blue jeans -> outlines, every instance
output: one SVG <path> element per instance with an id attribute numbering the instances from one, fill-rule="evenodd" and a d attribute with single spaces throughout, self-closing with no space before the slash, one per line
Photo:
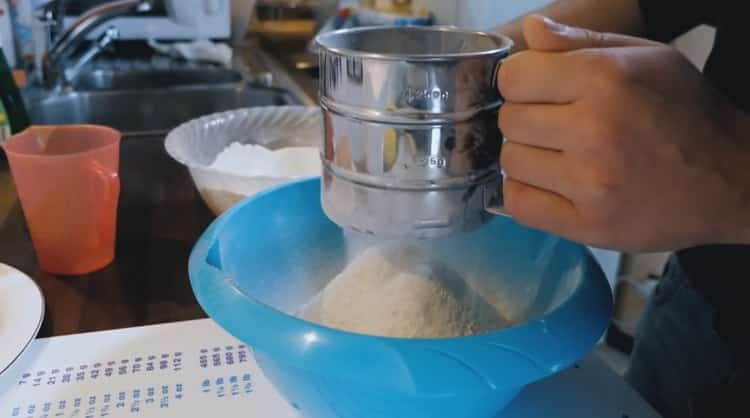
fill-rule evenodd
<path id="1" fill-rule="evenodd" d="M 699 418 L 750 417 L 750 393 L 747 374 L 737 368 L 727 345 L 714 329 L 714 309 L 689 283 L 682 271 L 677 258 L 672 256 L 646 310 L 637 332 L 630 368 L 626 374 L 626 379 L 655 408 L 666 418 Z M 735 278 L 743 281 L 749 278 Z"/>

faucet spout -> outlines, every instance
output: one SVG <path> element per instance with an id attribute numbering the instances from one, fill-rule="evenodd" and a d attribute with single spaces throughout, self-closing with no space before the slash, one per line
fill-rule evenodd
<path id="1" fill-rule="evenodd" d="M 86 64 L 90 62 L 94 57 L 111 45 L 114 41 L 118 39 L 120 34 L 118 29 L 112 25 L 103 33 L 100 36 L 92 46 L 78 57 L 73 64 L 66 67 L 63 71 L 64 80 L 68 82 L 74 81 L 84 68 Z"/>
<path id="2" fill-rule="evenodd" d="M 151 11 L 153 7 L 153 0 L 116 0 L 94 8 L 82 15 L 60 34 L 49 50 L 44 61 L 48 70 L 65 73 L 61 68 L 89 33 L 109 21 L 118 17 L 138 13 L 145 13 Z"/>

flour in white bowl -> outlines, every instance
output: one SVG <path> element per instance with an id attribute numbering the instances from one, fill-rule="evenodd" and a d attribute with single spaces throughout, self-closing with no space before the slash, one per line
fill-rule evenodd
<path id="1" fill-rule="evenodd" d="M 509 325 L 496 309 L 473 290 L 462 277 L 440 263 L 427 259 L 417 248 L 401 245 L 371 247 L 357 257 L 316 296 L 298 312 L 298 316 L 306 320 L 330 327 L 363 334 L 391 337 L 412 338 L 441 338 L 467 336 L 496 330 Z"/>
<path id="2" fill-rule="evenodd" d="M 273 150 L 258 145 L 235 142 L 226 147 L 217 157 L 210 167 L 219 171 L 246 177 L 265 177 L 298 178 L 320 176 L 321 166 L 318 148 L 312 147 L 290 147 Z"/>

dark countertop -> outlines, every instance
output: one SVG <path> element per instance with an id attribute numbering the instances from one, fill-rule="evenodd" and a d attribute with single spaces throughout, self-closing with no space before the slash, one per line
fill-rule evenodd
<path id="1" fill-rule="evenodd" d="M 100 271 L 80 277 L 60 277 L 45 273 L 39 269 L 20 206 L 11 180 L 4 154 L 0 159 L 0 262 L 14 266 L 32 277 L 40 287 L 46 299 L 46 314 L 40 337 L 119 328 L 201 318 L 206 316 L 195 300 L 188 280 L 187 269 L 188 256 L 194 243 L 214 217 L 198 195 L 186 168 L 175 162 L 165 152 L 162 138 L 146 137 L 122 139 L 120 163 L 121 192 L 118 213 L 116 256 L 114 262 Z"/>
<path id="2" fill-rule="evenodd" d="M 124 137 L 121 142 L 120 163 L 121 190 L 118 212 L 116 256 L 113 263 L 98 272 L 78 277 L 59 277 L 39 270 L 30 238 L 4 155 L 0 150 L 0 262 L 12 265 L 32 277 L 40 287 L 46 299 L 46 315 L 39 337 L 44 337 L 194 319 L 206 317 L 192 294 L 187 273 L 188 258 L 193 245 L 214 217 L 201 199 L 186 168 L 171 159 L 164 150 L 163 137 Z M 316 59 L 297 47 L 268 45 L 261 49 L 256 41 L 250 40 L 246 48 L 238 50 L 234 66 L 248 74 L 272 73 L 274 85 L 285 88 L 308 105 L 317 105 L 317 77 L 314 72 L 297 68 L 300 61 L 313 61 Z"/>

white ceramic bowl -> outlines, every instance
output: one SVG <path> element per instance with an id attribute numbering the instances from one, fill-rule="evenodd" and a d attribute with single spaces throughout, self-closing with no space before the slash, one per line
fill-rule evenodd
<path id="1" fill-rule="evenodd" d="M 170 132 L 165 141 L 165 148 L 170 156 L 187 167 L 197 188 L 203 199 L 214 214 L 219 215 L 244 198 L 274 186 L 297 179 L 286 177 L 248 177 L 220 171 L 210 166 L 216 158 L 226 147 L 235 142 L 261 145 L 271 149 L 276 149 L 293 146 L 320 147 L 322 140 L 322 116 L 319 107 L 291 106 L 270 106 L 242 109 L 209 115 L 184 123 Z"/>

